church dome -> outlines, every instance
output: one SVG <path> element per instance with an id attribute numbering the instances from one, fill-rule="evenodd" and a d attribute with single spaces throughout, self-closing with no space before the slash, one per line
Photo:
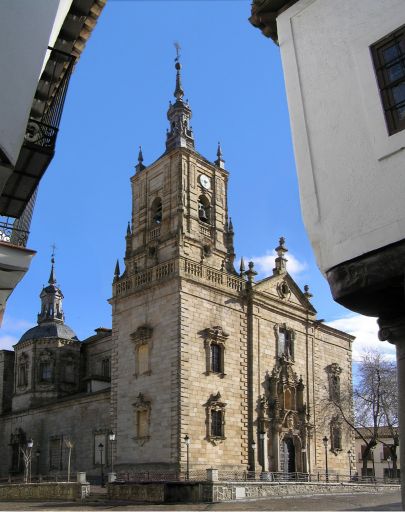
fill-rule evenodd
<path id="1" fill-rule="evenodd" d="M 51 323 L 43 323 L 32 328 L 25 332 L 19 341 L 19 343 L 28 340 L 32 340 L 46 338 L 56 338 L 78 340 L 78 339 L 74 331 L 68 326 L 66 324 L 50 322 Z"/>

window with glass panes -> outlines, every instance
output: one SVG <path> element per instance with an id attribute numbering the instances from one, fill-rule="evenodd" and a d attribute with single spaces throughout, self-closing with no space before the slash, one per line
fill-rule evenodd
<path id="1" fill-rule="evenodd" d="M 375 69 L 386 121 L 389 134 L 391 135 L 405 129 L 405 25 L 371 46 L 371 50 Z"/>
<path id="2" fill-rule="evenodd" d="M 222 366 L 221 347 L 217 344 L 213 343 L 212 345 L 211 343 L 211 371 L 217 373 L 221 373 L 222 371 Z"/>
<path id="3" fill-rule="evenodd" d="M 216 437 L 220 437 L 223 435 L 222 426 L 222 411 L 216 410 L 212 410 L 211 413 L 211 436 Z"/>

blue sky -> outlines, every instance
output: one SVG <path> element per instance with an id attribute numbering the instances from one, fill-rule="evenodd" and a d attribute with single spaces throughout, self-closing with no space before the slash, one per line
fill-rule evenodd
<path id="1" fill-rule="evenodd" d="M 226 167 L 230 171 L 229 208 L 235 230 L 235 245 L 237 256 L 254 260 L 262 278 L 269 274 L 273 266 L 273 251 L 281 235 L 286 236 L 290 272 L 301 287 L 309 283 L 318 317 L 358 336 L 355 346 L 356 354 L 366 343 L 394 355 L 393 347 L 377 341 L 375 320 L 355 315 L 333 302 L 327 283 L 317 268 L 301 218 L 297 181 L 279 48 L 249 24 L 250 1 L 169 1 L 127 1 L 109 0 L 73 74 L 62 119 L 55 158 L 41 183 L 28 246 L 38 251 L 29 272 L 9 299 L 0 338 L 3 348 L 9 348 L 24 331 L 36 323 L 40 290 L 49 277 L 51 245 L 56 244 L 56 275 L 65 297 L 64 306 L 66 321 L 82 340 L 100 326 L 111 327 L 111 311 L 108 303 L 116 258 L 123 264 L 125 230 L 131 214 L 130 179 L 134 172 L 139 145 L 143 145 L 144 165 L 151 163 L 164 152 L 168 102 L 172 99 L 175 84 L 174 41 L 180 42 L 183 86 L 193 112 L 192 122 L 197 150 L 210 160 L 216 159 L 217 142 L 221 141 Z"/>

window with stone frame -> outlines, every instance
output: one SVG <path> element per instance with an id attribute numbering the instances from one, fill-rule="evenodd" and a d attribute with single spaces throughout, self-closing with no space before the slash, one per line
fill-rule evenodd
<path id="1" fill-rule="evenodd" d="M 206 411 L 206 422 L 207 432 L 206 439 L 215 445 L 226 439 L 225 434 L 225 412 L 226 404 L 221 399 L 220 392 L 214 395 L 212 394 L 205 405 Z"/>
<path id="2" fill-rule="evenodd" d="M 383 108 L 388 131 L 390 135 L 394 134 L 405 129 L 405 25 L 399 28 L 371 46 L 371 51 Z"/>
<path id="3" fill-rule="evenodd" d="M 17 385 L 20 387 L 26 387 L 28 384 L 29 359 L 29 358 L 26 353 L 22 353 L 19 357 L 18 359 L 17 376 Z"/>
<path id="4" fill-rule="evenodd" d="M 294 361 L 294 352 L 295 348 L 294 345 L 295 339 L 295 335 L 294 330 L 290 328 L 285 324 L 276 324 L 275 328 L 277 343 L 277 354 L 279 358 L 282 358 L 290 361 Z"/>
<path id="5" fill-rule="evenodd" d="M 342 450 L 342 424 L 338 417 L 333 417 L 330 426 L 330 433 L 331 451 L 336 454 Z"/>
<path id="6" fill-rule="evenodd" d="M 53 376 L 54 370 L 54 355 L 51 350 L 45 349 L 40 352 L 38 356 L 37 362 L 38 366 L 37 365 L 38 376 L 37 378 L 39 383 L 48 384 L 52 382 L 54 375 Z"/>
<path id="7" fill-rule="evenodd" d="M 103 378 L 110 379 L 111 377 L 111 361 L 110 357 L 106 357 L 102 359 L 101 364 L 101 374 Z"/>
<path id="8" fill-rule="evenodd" d="M 136 400 L 133 405 L 134 411 L 135 434 L 134 438 L 138 443 L 142 444 L 150 438 L 151 405 L 150 401 L 146 399 L 142 393 L 139 393 Z"/>
<path id="9" fill-rule="evenodd" d="M 131 334 L 131 338 L 134 342 L 135 358 L 135 377 L 150 375 L 152 370 L 151 365 L 152 339 L 153 329 L 148 326 L 144 325 L 138 328 L 135 332 Z"/>
<path id="10" fill-rule="evenodd" d="M 336 363 L 332 363 L 326 367 L 326 369 L 328 376 L 328 385 L 329 399 L 333 402 L 339 402 L 341 397 L 340 380 L 340 376 L 342 372 L 342 368 Z"/>
<path id="11" fill-rule="evenodd" d="M 75 367 L 75 362 L 73 357 L 72 356 L 68 356 L 63 359 L 63 367 L 62 374 L 63 382 L 68 384 L 72 384 L 76 382 Z"/>
<path id="12" fill-rule="evenodd" d="M 214 373 L 225 377 L 224 365 L 225 361 L 225 347 L 226 341 L 229 336 L 229 334 L 225 332 L 221 326 L 214 326 L 214 327 L 205 329 L 203 332 L 205 349 L 206 351 L 206 374 Z"/>

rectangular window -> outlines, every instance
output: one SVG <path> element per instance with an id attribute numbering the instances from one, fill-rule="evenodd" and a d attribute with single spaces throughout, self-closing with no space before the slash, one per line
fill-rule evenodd
<path id="1" fill-rule="evenodd" d="M 383 107 L 388 130 L 389 134 L 391 135 L 405 129 L 405 26 L 403 26 L 383 39 L 371 46 L 371 50 Z"/>
<path id="2" fill-rule="evenodd" d="M 148 422 L 148 411 L 146 410 L 141 410 L 137 411 L 137 437 L 146 437 L 149 435 Z"/>
<path id="3" fill-rule="evenodd" d="M 104 358 L 102 361 L 102 376 L 106 378 L 110 378 L 111 377 L 110 364 L 110 358 Z"/>
<path id="4" fill-rule="evenodd" d="M 214 437 L 222 437 L 223 433 L 222 426 L 222 411 L 215 410 L 211 410 L 211 436 Z"/>
<path id="5" fill-rule="evenodd" d="M 28 383 L 28 368 L 26 363 L 23 363 L 19 365 L 18 374 L 18 385 L 21 386 L 26 386 Z"/>
<path id="6" fill-rule="evenodd" d="M 144 344 L 140 345 L 137 352 L 138 358 L 138 371 L 139 375 L 141 375 L 149 372 L 149 348 L 148 344 Z"/>
<path id="7" fill-rule="evenodd" d="M 40 365 L 40 378 L 42 382 L 51 382 L 52 378 L 52 368 L 50 363 L 48 362 L 41 362 Z"/>
<path id="8" fill-rule="evenodd" d="M 222 371 L 221 356 L 221 348 L 219 345 L 215 344 L 211 344 L 211 371 L 217 373 L 221 373 Z"/>

